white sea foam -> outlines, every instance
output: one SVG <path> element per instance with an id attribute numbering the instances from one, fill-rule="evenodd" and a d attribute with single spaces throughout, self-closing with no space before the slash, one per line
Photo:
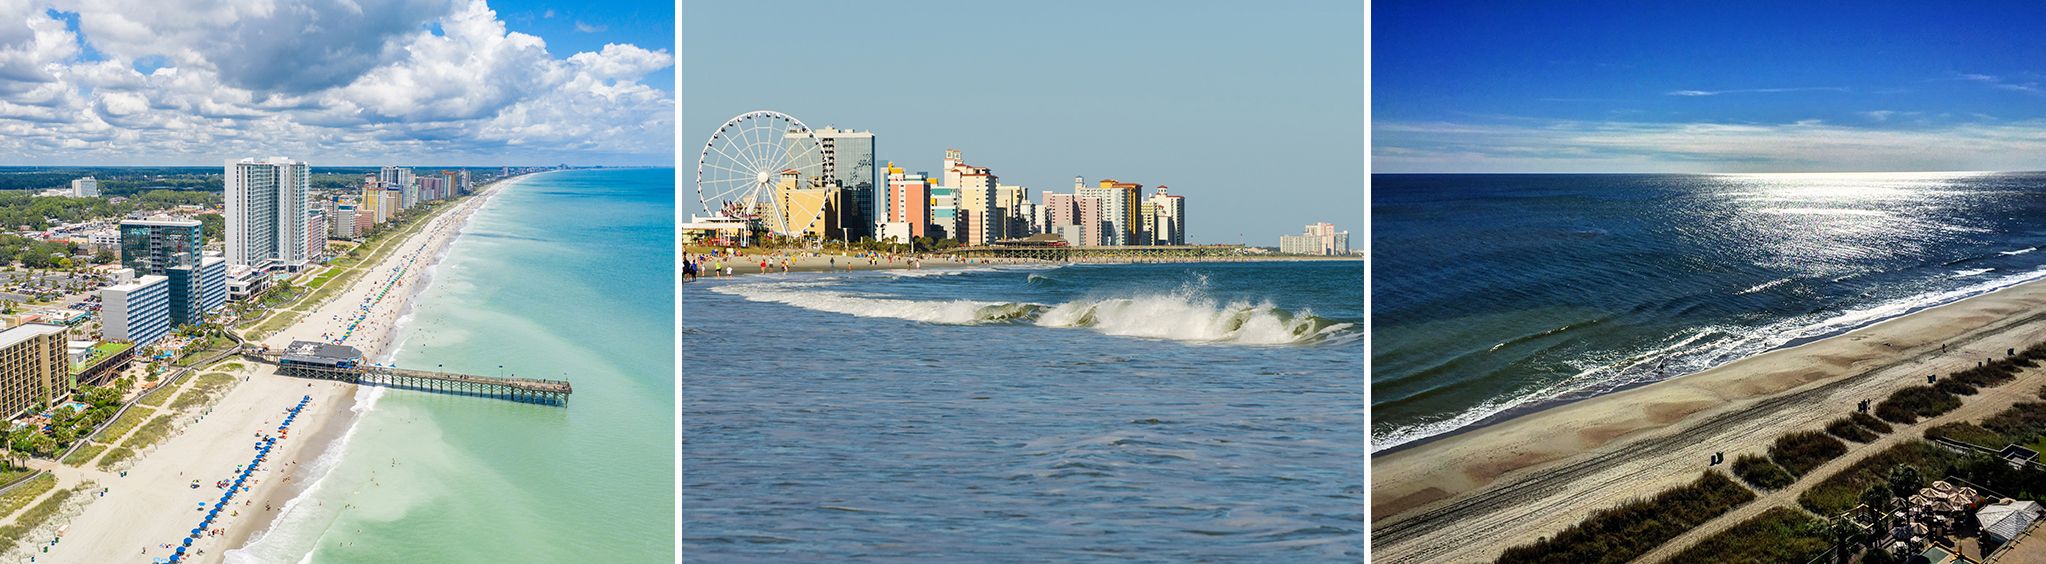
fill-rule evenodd
<path id="1" fill-rule="evenodd" d="M 892 318 L 936 324 L 971 325 L 1025 322 L 1047 328 L 1083 328 L 1110 335 L 1185 341 L 1259 345 L 1275 345 L 1323 342 L 1351 342 L 1350 333 L 1358 332 L 1355 324 L 1320 318 L 1307 311 L 1290 312 L 1267 303 L 1233 302 L 1221 303 L 1184 289 L 1176 293 L 1129 297 L 1086 299 L 1051 305 L 1030 303 L 963 300 L 916 300 L 877 297 L 817 288 L 815 284 L 759 283 L 716 287 L 711 290 L 757 302 L 773 302 L 819 311 L 874 318 Z"/>
<path id="2" fill-rule="evenodd" d="M 1555 383 L 1482 402 L 1467 410 L 1438 419 L 1386 430 L 1372 439 L 1374 452 L 1461 429 L 1508 410 L 1555 401 L 1594 396 L 1617 389 L 1699 371 L 1789 345 L 1869 326 L 1920 310 L 2046 278 L 2046 267 L 1991 279 L 1950 290 L 1926 293 L 1819 318 L 1812 316 L 1796 317 L 1758 328 L 1706 327 L 1665 338 L 1665 345 L 1634 354 L 1619 353 L 1580 360 L 1573 365 L 1580 372 Z"/>
<path id="3" fill-rule="evenodd" d="M 2036 247 L 2027 247 L 2027 248 L 2011 251 L 2002 251 L 1998 253 L 2002 255 L 2013 256 L 2028 253 L 2036 250 Z"/>
<path id="4" fill-rule="evenodd" d="M 1952 277 L 1957 278 L 1968 277 L 1988 273 L 1997 269 L 1991 268 L 1981 268 L 1979 269 L 1971 269 L 1955 271 Z"/>
<path id="5" fill-rule="evenodd" d="M 1737 293 L 1734 295 L 1744 295 L 1751 294 L 1763 291 L 1793 280 L 1793 278 L 1781 278 L 1762 283 L 1751 287 Z"/>

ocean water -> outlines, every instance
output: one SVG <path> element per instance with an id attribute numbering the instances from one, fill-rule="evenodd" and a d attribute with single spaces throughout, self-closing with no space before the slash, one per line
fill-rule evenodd
<path id="1" fill-rule="evenodd" d="M 474 562 L 668 562 L 674 558 L 673 171 L 669 168 L 553 172 L 522 179 L 476 213 L 433 272 L 403 326 L 394 359 L 400 366 L 571 380 L 576 391 L 566 408 L 405 390 L 363 388 L 356 398 L 363 415 L 335 454 L 316 463 L 330 472 L 299 498 L 281 523 L 231 562 Z"/>
<path id="2" fill-rule="evenodd" d="M 1358 262 L 1023 267 L 986 271 L 936 270 L 748 276 L 683 285 L 683 553 L 705 561 L 816 561 L 854 559 L 929 559 L 959 561 L 1201 560 L 1254 557 L 1298 561 L 1355 561 L 1363 555 L 1362 268 Z"/>
<path id="3" fill-rule="evenodd" d="M 1921 173 L 1901 174 L 1651 175 L 1373 175 L 1372 361 L 1373 449 L 1388 449 L 1529 409 L 1686 374 L 1756 354 L 1833 335 L 1936 305 L 2046 276 L 2046 196 L 2046 173 Z"/>

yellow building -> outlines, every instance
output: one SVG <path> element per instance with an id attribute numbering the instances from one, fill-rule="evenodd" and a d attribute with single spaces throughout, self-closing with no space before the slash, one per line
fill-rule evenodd
<path id="1" fill-rule="evenodd" d="M 387 220 L 384 211 L 384 207 L 380 205 L 381 194 L 384 190 L 379 187 L 373 185 L 365 187 L 362 193 L 362 202 L 358 209 L 358 213 L 366 213 L 371 215 L 373 224 L 380 224 Z"/>
<path id="2" fill-rule="evenodd" d="M 0 412 L 11 418 L 39 405 L 47 406 L 72 393 L 74 385 L 70 378 L 64 326 L 43 324 L 26 324 L 0 332 Z"/>
<path id="3" fill-rule="evenodd" d="M 784 170 L 777 182 L 774 194 L 778 207 L 786 212 L 785 227 L 776 227 L 787 231 L 785 235 L 804 238 L 833 239 L 841 237 L 839 229 L 843 192 L 836 181 L 821 182 L 804 180 L 796 170 Z"/>

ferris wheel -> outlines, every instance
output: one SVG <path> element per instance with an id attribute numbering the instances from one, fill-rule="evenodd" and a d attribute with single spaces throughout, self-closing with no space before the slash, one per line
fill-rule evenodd
<path id="1" fill-rule="evenodd" d="M 697 166 L 697 187 L 701 209 L 716 216 L 756 222 L 778 235 L 798 235 L 822 220 L 821 207 L 806 206 L 801 210 L 793 210 L 775 194 L 785 173 L 795 173 L 798 183 L 820 178 L 823 170 L 822 144 L 808 127 L 794 117 L 777 112 L 761 110 L 744 113 L 732 118 L 719 127 L 701 151 Z"/>

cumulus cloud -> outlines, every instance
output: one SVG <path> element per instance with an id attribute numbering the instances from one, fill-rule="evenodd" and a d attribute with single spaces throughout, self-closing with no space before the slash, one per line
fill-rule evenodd
<path id="1" fill-rule="evenodd" d="M 541 37 L 510 31 L 483 0 L 31 0 L 0 3 L 0 162 L 55 163 L 206 163 L 249 154 L 287 154 L 337 164 L 364 164 L 391 160 L 484 163 L 524 158 L 540 162 L 667 163 L 672 156 L 672 93 L 641 81 L 675 63 L 670 52 L 614 43 L 598 51 L 555 56 Z M 77 18 L 73 33 L 58 14 Z"/>
<path id="2" fill-rule="evenodd" d="M 1494 123 L 1382 122 L 1373 125 L 1373 169 L 1382 172 L 1789 172 L 2037 170 L 2036 155 L 2046 154 L 2046 121 L 2018 121 L 2002 123 L 1954 123 L 1941 126 L 1902 128 L 1858 127 L 1805 119 L 1785 124 L 1657 123 L 1514 119 Z"/>

